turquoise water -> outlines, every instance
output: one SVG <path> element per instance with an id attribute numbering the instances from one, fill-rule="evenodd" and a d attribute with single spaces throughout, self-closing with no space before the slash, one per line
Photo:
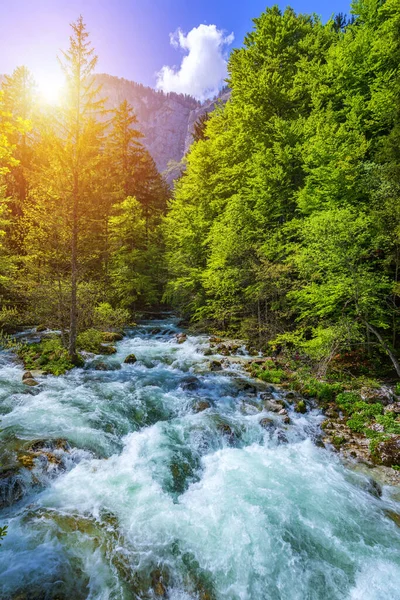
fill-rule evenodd
<path id="1" fill-rule="evenodd" d="M 54 599 L 150 599 L 163 597 L 173 600 L 400 600 L 400 529 L 385 515 L 388 510 L 400 512 L 391 489 L 386 487 L 381 498 L 374 496 L 368 478 L 345 468 L 336 455 L 315 443 L 319 438 L 322 415 L 315 409 L 302 416 L 290 411 L 291 423 L 285 426 L 280 416 L 262 410 L 261 389 L 253 389 L 240 365 L 226 365 L 222 371 L 210 372 L 210 357 L 203 355 L 208 339 L 191 335 L 185 343 L 178 344 L 174 335 L 178 330 L 174 320 L 143 324 L 117 345 L 118 354 L 104 360 L 117 367 L 129 353 L 135 353 L 139 362 L 114 370 L 77 369 L 63 377 L 39 378 L 41 385 L 32 389 L 21 385 L 22 368 L 14 364 L 11 355 L 1 354 L 0 375 L 1 438 L 4 469 L 23 441 L 38 440 L 58 457 L 55 463 L 39 457 L 31 470 L 24 468 L 3 480 L 1 525 L 8 524 L 8 533 L 0 550 L 0 598 L 25 600 Z M 65 439 L 70 445 L 54 448 L 50 440 Z M 266 416 L 274 421 L 268 429 L 261 427 L 260 420 Z M 199 401 L 208 401 L 208 409 L 196 413 Z M 15 478 L 18 494 L 9 490 Z M 150 333 L 157 326 L 161 333 Z"/>

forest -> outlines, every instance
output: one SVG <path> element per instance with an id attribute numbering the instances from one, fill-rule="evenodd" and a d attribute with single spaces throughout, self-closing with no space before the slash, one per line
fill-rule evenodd
<path id="1" fill-rule="evenodd" d="M 340 14 L 324 25 L 315 15 L 299 14 L 273 6 L 257 18 L 241 49 L 233 50 L 228 64 L 231 99 L 196 125 L 193 145 L 184 160 L 184 172 L 170 191 L 141 142 L 134 112 L 125 101 L 110 115 L 93 77 L 97 59 L 82 18 L 73 24 L 69 49 L 60 57 L 67 84 L 62 105 L 45 109 L 36 101 L 34 80 L 25 66 L 4 79 L 1 91 L 1 302 L 0 323 L 5 333 L 29 322 L 60 330 L 67 361 L 77 364 L 77 341 L 102 327 L 119 327 L 147 309 L 167 305 L 197 327 L 248 339 L 256 349 L 290 348 L 314 361 L 322 375 L 342 352 L 358 360 L 374 356 L 389 374 L 400 376 L 398 350 L 400 339 L 400 205 L 399 201 L 400 137 L 400 5 L 398 0 L 355 0 L 350 20 Z"/>
<path id="2" fill-rule="evenodd" d="M 41 98 L 32 74 L 24 65 L 0 79 L 0 599 L 13 600 L 400 600 L 400 0 L 353 0 L 350 17 L 339 13 L 328 21 L 273 5 L 256 18 L 242 45 L 230 53 L 224 98 L 201 106 L 189 96 L 182 96 L 193 140 L 181 163 L 168 166 L 179 175 L 171 186 L 149 152 L 134 109 L 125 99 L 111 111 L 101 86 L 96 52 L 82 16 L 71 24 L 69 47 L 58 56 L 66 80 L 60 102 L 51 105 Z M 141 3 L 106 3 L 123 38 L 122 13 L 127 18 Z M 151 113 L 151 92 L 144 104 L 158 125 L 168 112 Z M 189 121 L 190 103 L 199 111 Z"/>

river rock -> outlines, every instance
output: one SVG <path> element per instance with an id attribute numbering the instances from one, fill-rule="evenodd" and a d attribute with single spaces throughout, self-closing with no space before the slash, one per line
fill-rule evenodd
<path id="1" fill-rule="evenodd" d="M 36 380 L 31 377 L 32 378 L 27 378 L 23 379 L 23 384 L 28 386 L 33 387 L 39 385 L 39 384 Z"/>
<path id="2" fill-rule="evenodd" d="M 270 430 L 275 428 L 275 423 L 273 419 L 267 418 L 262 418 L 259 422 L 260 426 L 267 430 Z"/>
<path id="3" fill-rule="evenodd" d="M 195 404 L 193 408 L 196 413 L 199 413 L 204 411 L 211 407 L 211 403 L 207 400 L 200 400 Z"/>
<path id="4" fill-rule="evenodd" d="M 208 349 L 205 349 L 203 353 L 205 357 L 206 356 L 210 356 L 213 355 L 213 350 L 210 348 L 206 348 Z"/>
<path id="5" fill-rule="evenodd" d="M 129 364 L 133 364 L 137 362 L 137 358 L 136 357 L 134 353 L 130 354 L 125 358 L 124 363 Z"/>
<path id="6" fill-rule="evenodd" d="M 116 361 L 112 361 L 107 363 L 101 360 L 96 360 L 91 363 L 90 363 L 89 367 L 92 368 L 97 371 L 114 371 L 122 369 L 120 363 Z"/>
<path id="7" fill-rule="evenodd" d="M 103 332 L 103 334 L 102 334 L 104 342 L 114 342 L 123 340 L 124 335 L 120 332 Z"/>
<path id="8" fill-rule="evenodd" d="M 100 344 L 99 349 L 99 353 L 105 355 L 111 355 L 116 353 L 118 351 L 117 350 L 114 346 L 105 344 Z"/>
<path id="9" fill-rule="evenodd" d="M 211 361 L 210 366 L 210 371 L 218 371 L 222 370 L 222 364 L 220 361 L 214 360 L 215 361 Z"/>
<path id="10" fill-rule="evenodd" d="M 184 343 L 187 339 L 187 335 L 183 333 L 179 333 L 181 334 L 177 334 L 177 336 L 176 336 L 178 344 L 180 344 Z"/>
<path id="11" fill-rule="evenodd" d="M 272 400 L 268 400 L 264 401 L 264 409 L 270 412 L 280 413 L 280 412 L 282 409 L 282 405 Z"/>
<path id="12" fill-rule="evenodd" d="M 31 372 L 30 371 L 26 371 L 22 376 L 22 381 L 26 380 L 27 379 L 33 379 L 33 376 Z"/>
<path id="13" fill-rule="evenodd" d="M 200 383 L 200 381 L 197 377 L 193 376 L 186 376 L 182 381 L 181 386 L 183 390 L 193 391 L 194 390 L 199 387 Z"/>
<path id="14" fill-rule="evenodd" d="M 46 326 L 41 324 L 36 327 L 36 332 L 39 333 L 46 331 L 47 331 L 47 327 Z"/>
<path id="15" fill-rule="evenodd" d="M 308 411 L 307 410 L 306 404 L 304 400 L 300 400 L 297 404 L 295 408 L 295 411 L 298 413 L 304 414 Z"/>

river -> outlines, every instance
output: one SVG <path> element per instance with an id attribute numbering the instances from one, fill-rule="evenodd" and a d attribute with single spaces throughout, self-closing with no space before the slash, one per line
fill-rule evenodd
<path id="1" fill-rule="evenodd" d="M 400 513 L 399 497 L 393 488 L 384 487 L 381 498 L 366 475 L 347 469 L 336 454 L 318 444 L 322 414 L 315 408 L 298 415 L 289 404 L 290 424 L 284 424 L 282 416 L 264 410 L 261 394 L 271 395 L 271 391 L 250 380 L 240 364 L 226 363 L 222 370 L 210 370 L 210 361 L 223 358 L 203 355 L 209 338 L 191 335 L 182 345 L 176 341 L 177 321 L 170 319 L 139 324 L 117 346 L 117 354 L 103 359 L 113 370 L 99 371 L 87 366 L 59 377 L 39 377 L 40 385 L 29 389 L 21 383 L 23 370 L 8 352 L 0 354 L 0 404 L 1 410 L 2 504 L 0 524 L 9 526 L 0 551 L 0 599 L 18 600 L 122 600 L 166 598 L 173 600 L 400 600 L 400 527 L 387 515 L 389 510 Z M 130 352 L 137 356 L 137 363 L 120 365 Z M 34 461 L 21 468 L 23 454 Z M 284 392 L 275 390 L 271 399 L 283 398 Z"/>

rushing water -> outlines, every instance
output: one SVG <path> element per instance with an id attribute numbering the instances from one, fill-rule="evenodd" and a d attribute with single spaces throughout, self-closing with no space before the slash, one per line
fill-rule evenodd
<path id="1" fill-rule="evenodd" d="M 28 388 L 21 383 L 22 370 L 6 352 L 1 355 L 0 386 L 3 504 L 1 525 L 8 524 L 8 532 L 0 550 L 0 598 L 21 600 L 58 599 L 148 599 L 164 597 L 173 600 L 400 600 L 400 529 L 386 514 L 400 509 L 389 487 L 379 499 L 366 476 L 345 469 L 335 454 L 317 444 L 322 418 L 317 409 L 300 416 L 289 407 L 291 422 L 285 426 L 281 416 L 266 412 L 260 399 L 261 389 L 255 390 L 239 365 L 226 365 L 222 371 L 210 371 L 210 357 L 203 354 L 208 338 L 190 337 L 184 344 L 177 344 L 174 320 L 143 324 L 117 345 L 118 354 L 104 360 L 114 369 L 133 351 L 139 361 L 116 370 L 77 369 L 65 376 L 40 378 L 40 387 Z M 15 455 L 34 440 L 41 450 L 29 468 L 11 469 Z M 266 429 L 260 425 L 261 418 L 273 419 Z"/>

